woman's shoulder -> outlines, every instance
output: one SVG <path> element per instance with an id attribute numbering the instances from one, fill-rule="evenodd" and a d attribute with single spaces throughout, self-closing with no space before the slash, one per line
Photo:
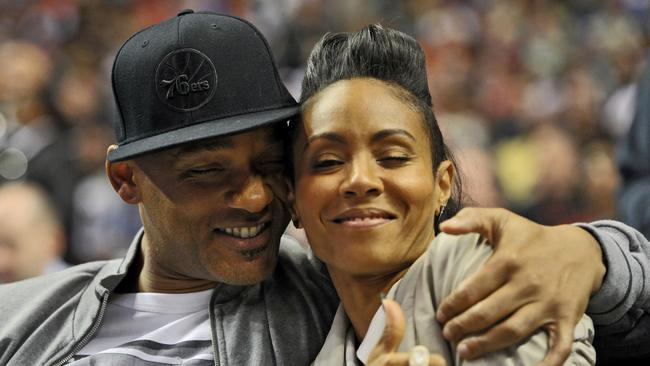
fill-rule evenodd
<path id="1" fill-rule="evenodd" d="M 458 265 L 473 266 L 484 262 L 492 253 L 492 248 L 483 237 L 478 234 L 474 233 L 462 235 L 450 235 L 440 232 L 430 244 L 427 250 L 426 254 L 432 262 L 432 264 L 443 265 L 447 266 L 452 265 L 456 267 L 454 270 L 458 270 Z"/>
<path id="2" fill-rule="evenodd" d="M 485 239 L 478 234 L 454 235 L 439 233 L 429 246 L 424 256 L 423 261 L 430 278 L 435 279 L 434 284 L 436 297 L 443 298 L 452 292 L 454 288 L 458 287 L 462 281 L 478 270 L 488 259 L 493 252 L 492 247 L 488 245 Z"/>

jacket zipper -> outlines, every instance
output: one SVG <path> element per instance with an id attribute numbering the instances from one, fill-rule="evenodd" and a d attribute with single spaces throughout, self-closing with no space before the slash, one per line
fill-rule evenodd
<path id="1" fill-rule="evenodd" d="M 100 325 L 104 315 L 109 295 L 108 290 L 103 296 L 101 306 L 96 320 L 89 332 L 82 339 L 75 347 L 71 353 L 54 365 L 55 366 L 61 366 L 64 364 L 82 349 L 88 342 L 96 332 Z"/>
<path id="2" fill-rule="evenodd" d="M 213 314 L 214 310 L 214 304 L 216 296 L 216 288 L 212 295 L 208 311 L 209 311 L 209 317 L 211 332 L 211 336 L 213 352 L 214 364 L 216 366 L 220 366 L 218 349 L 217 345 L 216 326 L 215 315 Z"/>

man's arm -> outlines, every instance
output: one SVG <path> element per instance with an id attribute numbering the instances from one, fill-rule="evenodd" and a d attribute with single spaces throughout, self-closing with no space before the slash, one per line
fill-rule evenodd
<path id="1" fill-rule="evenodd" d="M 579 224 L 579 226 L 589 231 L 598 241 L 601 247 L 605 264 L 608 270 L 601 287 L 590 299 L 587 312 L 592 318 L 599 331 L 599 336 L 624 331 L 629 331 L 640 315 L 639 310 L 646 312 L 650 310 L 650 269 L 650 243 L 641 233 L 630 227 L 615 221 L 598 221 L 590 224 Z"/>
<path id="2" fill-rule="evenodd" d="M 650 357 L 650 289 L 650 242 L 639 232 L 623 224 L 613 221 L 599 221 L 589 224 L 581 224 L 580 226 L 591 232 L 598 240 L 603 251 L 603 256 L 608 270 L 602 285 L 590 300 L 587 312 L 592 318 L 596 326 L 596 337 L 594 342 L 599 354 L 599 364 L 620 364 L 644 357 Z"/>
<path id="3" fill-rule="evenodd" d="M 591 294 L 595 294 L 589 310 L 600 313 L 594 315 L 601 332 L 625 332 L 629 337 L 639 333 L 634 320 L 647 310 L 643 302 L 650 297 L 644 285 L 649 275 L 649 243 L 639 232 L 623 224 L 611 221 L 602 221 L 580 227 L 568 225 L 550 227 L 539 225 L 503 209 L 472 209 L 463 209 L 458 215 L 441 226 L 442 230 L 450 233 L 479 232 L 495 246 L 495 253 L 482 269 L 470 278 L 441 304 L 438 315 L 439 320 L 446 323 L 443 334 L 450 340 L 461 340 L 468 334 L 478 332 L 478 336 L 463 340 L 469 357 L 475 357 L 514 343 L 540 327 L 545 327 L 554 340 L 546 360 L 548 365 L 560 365 L 566 357 L 573 329 L 581 313 L 585 311 Z M 619 337 L 620 341 L 630 342 L 635 340 Z M 604 263 L 609 265 L 606 277 Z M 634 287 L 628 292 L 630 283 Z"/>

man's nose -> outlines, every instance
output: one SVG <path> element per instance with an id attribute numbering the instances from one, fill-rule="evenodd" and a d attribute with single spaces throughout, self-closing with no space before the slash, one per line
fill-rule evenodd
<path id="1" fill-rule="evenodd" d="M 236 208 L 248 211 L 254 213 L 263 211 L 273 200 L 273 192 L 260 176 L 252 175 L 244 182 L 243 186 L 234 193 L 230 201 L 230 206 Z"/>

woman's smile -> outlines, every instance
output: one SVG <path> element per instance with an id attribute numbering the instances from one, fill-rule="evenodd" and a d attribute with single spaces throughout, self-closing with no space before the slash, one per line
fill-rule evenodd
<path id="1" fill-rule="evenodd" d="M 331 221 L 337 224 L 345 227 L 363 229 L 376 227 L 390 222 L 396 219 L 396 215 L 393 214 L 381 209 L 375 208 L 351 208 L 344 211 L 338 215 Z"/>

